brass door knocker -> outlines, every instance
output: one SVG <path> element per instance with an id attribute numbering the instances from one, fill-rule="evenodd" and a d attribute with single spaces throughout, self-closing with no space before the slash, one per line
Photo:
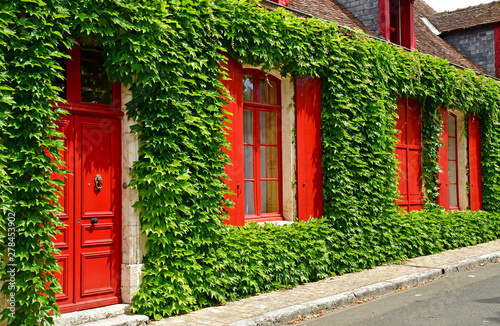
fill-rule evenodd
<path id="1" fill-rule="evenodd" d="M 100 174 L 97 174 L 94 179 L 95 185 L 95 187 L 96 191 L 100 191 L 101 190 L 103 186 L 103 182 L 102 177 Z"/>

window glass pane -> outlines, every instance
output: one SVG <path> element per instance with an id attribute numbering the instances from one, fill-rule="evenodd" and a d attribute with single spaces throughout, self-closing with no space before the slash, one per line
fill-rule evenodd
<path id="1" fill-rule="evenodd" d="M 449 197 L 450 195 L 449 202 L 451 207 L 456 207 L 458 206 L 457 195 L 457 185 L 455 184 L 450 184 L 449 187 Z"/>
<path id="2" fill-rule="evenodd" d="M 277 113 L 261 111 L 260 114 L 260 144 L 278 144 L 278 130 Z"/>
<path id="3" fill-rule="evenodd" d="M 450 115 L 448 115 L 448 134 L 449 136 L 456 137 L 456 131 L 455 127 L 456 123 L 456 119 L 454 116 Z"/>
<path id="4" fill-rule="evenodd" d="M 253 142 L 253 112 L 250 110 L 243 110 L 243 125 L 244 139 L 244 143 L 247 143 L 252 144 Z"/>
<path id="5" fill-rule="evenodd" d="M 247 179 L 253 179 L 253 146 L 244 145 L 244 178 Z"/>
<path id="6" fill-rule="evenodd" d="M 244 75 L 243 78 L 243 99 L 246 100 L 253 101 L 253 77 L 250 75 Z"/>
<path id="7" fill-rule="evenodd" d="M 260 160 L 261 178 L 278 178 L 278 147 L 260 146 Z"/>
<path id="8" fill-rule="evenodd" d="M 245 215 L 250 215 L 255 214 L 254 207 L 254 186 L 253 182 L 249 181 L 245 181 L 244 183 L 245 199 Z"/>
<path id="9" fill-rule="evenodd" d="M 112 104 L 112 83 L 108 80 L 107 75 L 103 66 L 104 58 L 102 49 L 91 39 L 82 37 L 81 40 L 80 50 L 81 60 L 81 92 L 82 102 L 106 104 Z"/>
<path id="10" fill-rule="evenodd" d="M 275 213 L 279 212 L 279 192 L 278 181 L 261 181 L 261 207 L 262 213 Z"/>
<path id="11" fill-rule="evenodd" d="M 453 160 L 457 159 L 456 158 L 456 139 L 454 138 L 448 138 L 448 159 Z"/>
<path id="12" fill-rule="evenodd" d="M 275 82 L 269 80 L 264 78 L 260 78 L 259 81 L 260 102 L 262 103 L 273 104 L 277 104 L 277 87 Z"/>
<path id="13" fill-rule="evenodd" d="M 449 176 L 449 182 L 452 183 L 456 183 L 457 181 L 457 180 L 456 161 L 450 161 L 448 162 Z"/>

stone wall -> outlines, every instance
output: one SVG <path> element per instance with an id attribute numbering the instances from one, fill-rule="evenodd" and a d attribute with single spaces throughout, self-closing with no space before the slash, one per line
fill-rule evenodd
<path id="1" fill-rule="evenodd" d="M 354 15 L 358 19 L 370 29 L 378 35 L 380 34 L 379 29 L 379 0 L 338 0 L 338 2 Z"/>
<path id="2" fill-rule="evenodd" d="M 138 212 L 135 211 L 132 206 L 138 199 L 138 194 L 137 190 L 126 187 L 122 192 L 122 255 L 121 278 L 121 295 L 123 303 L 131 303 L 134 292 L 138 290 L 141 280 L 142 258 L 146 251 L 145 247 L 146 235 L 140 232 L 140 224 Z M 138 160 L 138 155 L 139 143 L 136 135 L 130 132 L 130 126 L 134 124 L 125 114 L 122 119 L 122 183 L 127 185 L 130 181 L 129 173 L 132 167 L 134 161 Z M 122 85 L 122 109 L 125 113 L 125 105 L 132 97 L 131 92 L 126 87 Z"/>
<path id="3" fill-rule="evenodd" d="M 495 61 L 494 38 L 494 25 L 488 25 L 476 27 L 464 30 L 460 30 L 444 33 L 440 35 L 444 40 L 456 48 L 485 70 L 492 75 L 495 75 Z"/>

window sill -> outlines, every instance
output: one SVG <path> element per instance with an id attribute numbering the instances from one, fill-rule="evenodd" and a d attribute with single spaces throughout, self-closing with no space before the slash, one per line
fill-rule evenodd
<path id="1" fill-rule="evenodd" d="M 279 221 L 264 221 L 258 222 L 259 225 L 263 225 L 265 223 L 271 223 L 275 225 L 287 225 L 295 223 L 292 221 L 281 220 Z"/>

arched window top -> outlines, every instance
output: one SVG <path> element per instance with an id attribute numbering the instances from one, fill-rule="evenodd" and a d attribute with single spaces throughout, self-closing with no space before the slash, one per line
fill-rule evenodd
<path id="1" fill-rule="evenodd" d="M 273 76 L 256 69 L 243 69 L 243 98 L 244 102 L 251 102 L 261 104 L 276 106 L 281 106 L 281 92 L 280 87 L 281 83 L 279 79 Z"/>

